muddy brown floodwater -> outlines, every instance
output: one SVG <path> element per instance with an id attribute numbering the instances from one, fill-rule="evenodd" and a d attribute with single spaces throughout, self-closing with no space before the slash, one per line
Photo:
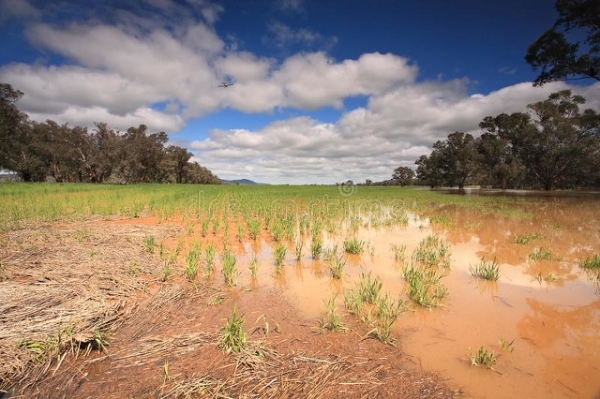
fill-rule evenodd
<path id="1" fill-rule="evenodd" d="M 248 268 L 241 266 L 240 284 L 280 289 L 304 317 L 315 319 L 322 318 L 324 311 L 323 301 L 336 292 L 338 314 L 344 314 L 343 291 L 353 286 L 363 269 L 379 277 L 384 285 L 382 291 L 405 299 L 408 310 L 399 316 L 393 331 L 402 350 L 409 355 L 416 367 L 439 374 L 452 386 L 462 388 L 469 396 L 488 399 L 514 397 L 539 398 L 600 398 L 600 301 L 598 272 L 590 273 L 579 267 L 580 261 L 600 251 L 600 200 L 592 198 L 515 198 L 509 212 L 458 208 L 451 205 L 441 207 L 427 217 L 409 213 L 407 226 L 371 227 L 368 222 L 353 233 L 343 224 L 333 233 L 324 232 L 325 248 L 337 247 L 342 250 L 345 237 L 354 234 L 368 246 L 362 255 L 345 254 L 347 263 L 342 281 L 330 278 L 326 261 L 312 259 L 308 248 L 310 239 L 306 238 L 304 254 L 300 261 L 295 261 L 293 243 L 288 244 L 286 264 L 280 273 L 275 273 L 271 243 L 264 240 L 238 246 L 237 251 L 242 266 L 255 256 L 259 261 L 259 271 L 256 280 L 250 280 Z M 420 241 L 431 234 L 441 237 L 452 247 L 451 270 L 442 281 L 450 292 L 442 307 L 429 310 L 408 300 L 402 274 L 403 263 L 395 260 L 391 245 L 405 245 L 407 262 Z M 490 261 L 495 258 L 500 268 L 500 279 L 494 283 L 471 276 L 470 268 L 482 260 Z M 493 369 L 471 366 L 469 353 L 481 347 L 496 353 L 497 361 Z M 530 254 L 538 248 L 549 250 L 552 259 L 532 260 Z M 511 350 L 501 348 L 499 341 L 512 342 Z M 515 243 L 516 237 L 527 238 L 525 243 Z"/>

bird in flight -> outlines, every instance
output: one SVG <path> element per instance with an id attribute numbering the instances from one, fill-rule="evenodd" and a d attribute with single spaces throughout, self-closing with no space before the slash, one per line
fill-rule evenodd
<path id="1" fill-rule="evenodd" d="M 223 83 L 217 87 L 221 87 L 226 88 L 233 85 L 234 83 L 221 82 Z"/>

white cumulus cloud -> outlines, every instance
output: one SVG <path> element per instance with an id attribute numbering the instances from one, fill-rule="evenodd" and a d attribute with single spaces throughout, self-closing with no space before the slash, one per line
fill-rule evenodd
<path id="1" fill-rule="evenodd" d="M 391 178 L 391 170 L 399 166 L 415 167 L 414 162 L 419 156 L 430 153 L 433 142 L 445 139 L 448 134 L 457 131 L 479 134 L 478 124 L 486 116 L 495 116 L 501 113 L 525 112 L 527 104 L 544 100 L 553 92 L 569 88 L 577 93 L 593 95 L 586 107 L 593 106 L 600 101 L 600 84 L 587 88 L 571 87 L 564 83 L 553 83 L 534 90 L 530 82 L 511 86 L 488 94 L 466 95 L 464 81 L 411 83 L 380 95 L 372 94 L 367 106 L 345 112 L 335 123 L 324 123 L 309 117 L 300 117 L 276 121 L 254 131 L 240 129 L 211 131 L 208 138 L 191 142 L 191 148 L 197 152 L 198 159 L 210 166 L 223 178 L 239 178 L 250 169 L 254 180 L 277 183 L 333 183 L 351 179 L 358 183 L 369 179 L 377 181 Z"/>
<path id="2" fill-rule="evenodd" d="M 336 60 L 325 51 L 305 51 L 277 59 L 238 49 L 217 33 L 214 25 L 227 8 L 206 0 L 190 0 L 184 3 L 162 0 L 143 0 L 144 7 L 119 9 L 110 14 L 113 19 L 90 16 L 85 21 L 44 20 L 44 13 L 26 0 L 0 2 L 3 14 L 29 21 L 26 38 L 40 50 L 41 57 L 49 56 L 63 59 L 63 63 L 13 63 L 0 66 L 0 79 L 25 93 L 18 106 L 34 120 L 52 119 L 57 122 L 91 127 L 96 122 L 106 122 L 110 127 L 122 130 L 145 123 L 151 130 L 177 134 L 191 119 L 201 118 L 226 109 L 271 115 L 273 121 L 257 129 L 240 126 L 230 130 L 215 127 L 188 144 L 199 162 L 223 178 L 249 177 L 255 180 L 276 183 L 329 183 L 351 179 L 357 181 L 387 179 L 397 166 L 414 166 L 415 159 L 429 152 L 432 144 L 456 130 L 477 133 L 479 122 L 486 116 L 525 110 L 527 104 L 546 99 L 550 93 L 567 88 L 585 96 L 589 107 L 600 109 L 600 84 L 583 88 L 555 82 L 536 89 L 527 81 L 491 93 L 469 94 L 469 79 L 419 81 L 418 61 L 391 53 L 369 52 L 353 58 Z M 294 31 L 279 22 L 266 27 L 280 43 L 322 44 L 330 40 L 307 28 Z M 325 122 L 317 119 L 311 111 L 323 109 L 336 109 L 339 118 Z M 302 11 L 303 1 L 291 0 L 281 4 L 284 8 L 297 12 Z M 366 99 L 363 106 L 347 109 L 348 99 Z M 296 116 L 274 121 L 283 109 Z M 235 83 L 226 89 L 217 87 L 224 81 Z M 129 6 L 137 4 L 134 0 L 122 0 Z"/>

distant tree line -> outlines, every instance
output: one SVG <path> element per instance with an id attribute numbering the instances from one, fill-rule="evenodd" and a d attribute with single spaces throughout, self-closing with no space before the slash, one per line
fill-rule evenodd
<path id="1" fill-rule="evenodd" d="M 444 186 L 457 186 L 462 190 L 466 184 L 477 184 L 505 189 L 514 188 L 540 188 L 548 190 L 582 187 L 600 187 L 600 116 L 592 108 L 580 112 L 579 106 L 586 102 L 582 96 L 574 95 L 567 89 L 550 95 L 547 100 L 528 105 L 527 112 L 486 116 L 479 125 L 483 133 L 477 138 L 467 133 L 455 132 L 448 135 L 446 140 L 433 143 L 433 150 L 429 156 L 423 155 L 416 162 L 418 179 L 432 187 Z"/>
<path id="2" fill-rule="evenodd" d="M 51 120 L 41 123 L 29 120 L 28 116 L 17 109 L 16 103 L 24 94 L 8 85 L 0 82 L 0 168 L 16 172 L 21 180 L 29 182 L 44 181 L 50 176 L 58 182 L 125 183 L 192 183 L 215 184 L 221 183 L 220 179 L 209 170 L 195 162 L 190 162 L 192 154 L 184 148 L 172 145 L 167 146 L 168 136 L 165 132 L 149 133 L 146 125 L 131 127 L 124 133 L 109 128 L 106 123 L 97 123 L 92 131 L 80 126 L 71 127 L 66 124 L 61 125 Z"/>

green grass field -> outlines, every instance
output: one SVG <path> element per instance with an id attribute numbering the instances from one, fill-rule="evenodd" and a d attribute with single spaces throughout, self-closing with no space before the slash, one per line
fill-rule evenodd
<path id="1" fill-rule="evenodd" d="M 494 212 L 509 212 L 509 199 L 494 197 L 441 195 L 437 192 L 412 188 L 354 186 L 350 188 L 330 186 L 251 186 L 213 185 L 164 185 L 150 184 L 128 185 L 55 184 L 6 183 L 0 185 L 0 230 L 4 231 L 18 228 L 23 224 L 60 221 L 78 221 L 92 218 L 157 216 L 162 221 L 176 216 L 196 220 L 224 213 L 230 217 L 259 216 L 266 220 L 280 218 L 322 217 L 335 218 L 371 214 L 383 219 L 398 218 L 407 210 L 417 213 L 425 212 L 440 203 L 484 209 Z"/>

